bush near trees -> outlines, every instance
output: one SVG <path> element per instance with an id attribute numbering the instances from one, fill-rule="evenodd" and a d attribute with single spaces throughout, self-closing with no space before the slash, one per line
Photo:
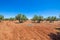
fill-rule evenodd
<path id="1" fill-rule="evenodd" d="M 19 14 L 15 17 L 17 21 L 18 19 L 19 21 L 19 23 L 21 23 L 27 20 L 28 19 L 25 15 Z"/>
<path id="2" fill-rule="evenodd" d="M 2 15 L 0 15 L 0 23 L 4 18 L 4 16 Z"/>

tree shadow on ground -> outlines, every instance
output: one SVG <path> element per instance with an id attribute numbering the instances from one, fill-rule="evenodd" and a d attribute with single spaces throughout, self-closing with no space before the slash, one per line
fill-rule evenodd
<path id="1" fill-rule="evenodd" d="M 22 22 L 18 23 L 20 22 L 14 22 L 16 24 L 20 24 L 24 22 Z"/>
<path id="2" fill-rule="evenodd" d="M 48 35 L 52 40 L 60 40 L 60 32 L 57 32 L 57 34 L 51 33 Z"/>

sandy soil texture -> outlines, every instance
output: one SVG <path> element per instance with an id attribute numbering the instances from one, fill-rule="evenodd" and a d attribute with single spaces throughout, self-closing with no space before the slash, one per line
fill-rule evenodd
<path id="1" fill-rule="evenodd" d="M 0 40 L 52 40 L 50 36 L 48 35 L 52 33 L 56 34 L 56 30 L 55 29 L 56 27 L 60 27 L 60 26 L 59 22 L 50 23 L 46 22 L 38 23 L 33 23 L 29 21 L 27 21 L 23 23 L 19 23 L 16 21 L 4 21 L 0 23 Z"/>

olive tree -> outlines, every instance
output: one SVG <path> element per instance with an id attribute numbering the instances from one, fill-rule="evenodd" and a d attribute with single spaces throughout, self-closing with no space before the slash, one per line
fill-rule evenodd
<path id="1" fill-rule="evenodd" d="M 56 16 L 52 16 L 52 21 L 55 21 L 57 19 Z"/>
<path id="2" fill-rule="evenodd" d="M 47 17 L 47 19 L 46 20 L 51 22 L 49 23 L 56 21 L 57 20 L 56 16 L 52 16 L 50 17 L 51 16 Z"/>
<path id="3" fill-rule="evenodd" d="M 22 20 L 25 21 L 29 19 L 24 15 L 22 15 Z"/>
<path id="4" fill-rule="evenodd" d="M 25 15 L 19 14 L 16 16 L 16 20 L 19 20 L 19 23 L 23 23 L 22 22 L 27 20 L 27 17 Z"/>
<path id="5" fill-rule="evenodd" d="M 46 21 L 50 21 L 51 19 L 50 15 L 49 17 L 45 18 Z"/>
<path id="6" fill-rule="evenodd" d="M 0 15 L 0 23 L 4 18 L 4 16 L 2 15 Z"/>
<path id="7" fill-rule="evenodd" d="M 15 20 L 15 18 L 10 17 L 9 20 L 11 21 Z"/>
<path id="8" fill-rule="evenodd" d="M 39 22 L 44 20 L 43 16 L 38 16 L 38 18 L 37 22 L 39 23 L 41 23 Z"/>
<path id="9" fill-rule="evenodd" d="M 34 16 L 31 20 L 35 22 L 36 21 L 38 20 L 38 16 L 36 15 L 34 15 Z"/>

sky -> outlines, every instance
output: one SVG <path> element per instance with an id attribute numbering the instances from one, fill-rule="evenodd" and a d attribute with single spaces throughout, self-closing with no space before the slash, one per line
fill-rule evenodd
<path id="1" fill-rule="evenodd" d="M 22 13 L 20 14 L 24 14 L 29 18 L 31 18 L 35 15 L 41 15 L 45 17 L 52 16 L 57 16 L 58 17 L 60 13 L 60 0 L 0 0 L 0 14 L 5 16 L 5 18 L 13 17 L 16 16 L 16 15 Z"/>

